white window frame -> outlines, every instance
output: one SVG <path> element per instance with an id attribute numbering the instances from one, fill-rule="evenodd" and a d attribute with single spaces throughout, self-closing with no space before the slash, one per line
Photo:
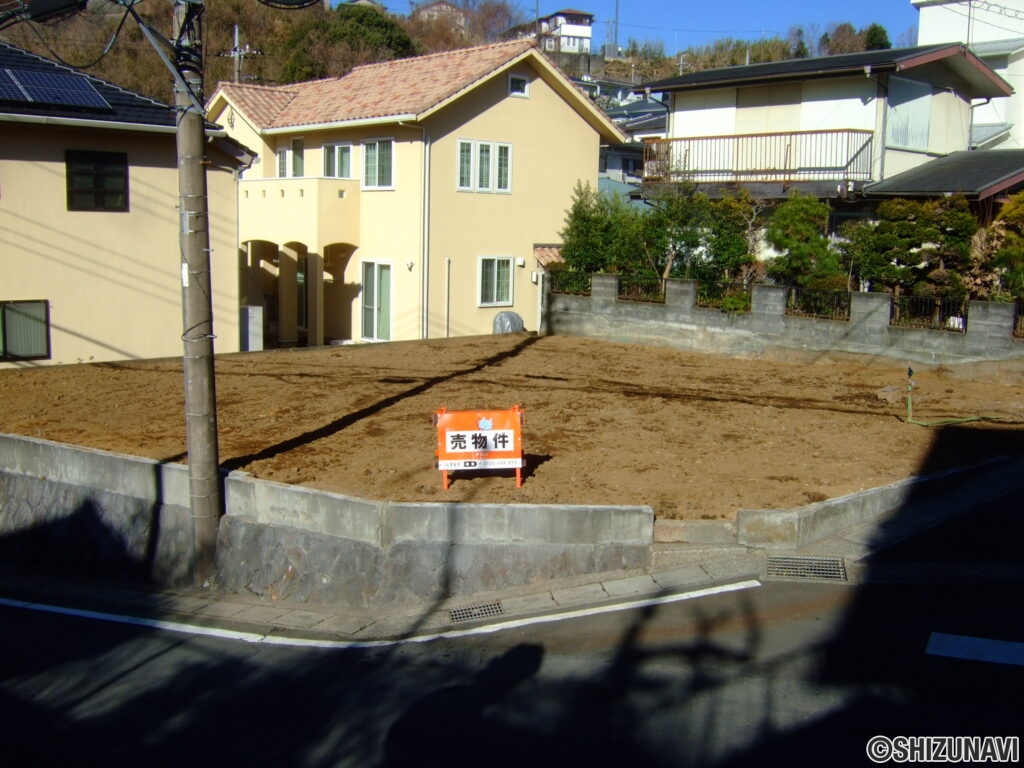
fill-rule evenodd
<path id="1" fill-rule="evenodd" d="M 530 81 L 529 77 L 520 74 L 510 73 L 508 79 L 508 92 L 509 96 L 517 98 L 529 98 L 529 91 Z M 516 82 L 522 82 L 522 89 L 514 87 Z"/>
<path id="2" fill-rule="evenodd" d="M 512 193 L 512 145 L 508 143 L 460 139 L 456 143 L 456 187 L 458 191 L 507 194 Z M 503 173 L 502 156 L 505 160 Z"/>
<path id="3" fill-rule="evenodd" d="M 514 259 L 510 256 L 481 256 L 478 260 L 478 274 L 477 287 L 478 307 L 488 307 L 514 306 Z M 497 296 L 500 281 L 499 276 L 499 264 L 506 264 L 508 272 L 508 294 L 507 299 L 502 299 Z M 485 262 L 494 262 L 493 285 L 484 286 L 485 274 Z M 489 289 L 490 297 L 485 295 L 485 288 Z"/>
<path id="4" fill-rule="evenodd" d="M 362 158 L 363 168 L 361 188 L 365 190 L 390 190 L 395 188 L 394 182 L 396 173 L 395 152 L 395 142 L 393 137 L 378 137 L 364 140 L 362 144 Z M 379 145 L 385 142 L 390 145 L 390 176 L 389 183 L 385 184 L 373 183 L 369 183 L 368 164 L 373 153 L 369 148 L 372 145 L 376 146 L 379 152 Z M 378 161 L 374 176 L 379 175 L 380 167 Z"/>
<path id="5" fill-rule="evenodd" d="M 304 137 L 291 137 L 286 146 L 278 147 L 276 151 L 277 178 L 300 178 L 304 176 L 305 158 Z M 298 163 L 302 165 L 301 172 L 296 173 Z"/>
<path id="6" fill-rule="evenodd" d="M 361 262 L 359 277 L 361 286 L 360 295 L 360 336 L 363 341 L 374 342 L 390 341 L 393 337 L 394 315 L 394 268 L 392 262 L 388 260 L 367 259 Z M 365 284 L 365 276 L 367 268 L 373 272 L 374 285 L 371 292 Z M 373 315 L 372 328 L 368 328 L 366 317 L 368 311 Z M 386 288 L 381 291 L 382 275 L 386 276 L 387 281 Z M 387 305 L 382 312 L 382 296 Z"/>
<path id="7" fill-rule="evenodd" d="M 295 178 L 301 178 L 305 176 L 305 150 L 303 137 L 293 137 L 290 141 L 290 161 L 289 163 L 290 175 Z"/>
<path id="8" fill-rule="evenodd" d="M 323 168 L 323 175 L 328 178 L 351 179 L 355 178 L 353 171 L 354 167 L 355 154 L 352 142 L 331 142 L 323 144 L 323 153 L 324 157 Z M 348 158 L 348 173 L 344 175 L 341 171 L 340 162 L 343 150 L 347 150 Z M 333 150 L 334 155 L 333 160 L 328 168 L 328 150 Z"/>

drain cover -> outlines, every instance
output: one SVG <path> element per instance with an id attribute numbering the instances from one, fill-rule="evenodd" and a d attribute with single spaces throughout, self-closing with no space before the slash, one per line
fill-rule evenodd
<path id="1" fill-rule="evenodd" d="M 805 580 L 830 580 L 847 581 L 847 576 L 843 558 L 806 557 L 802 556 L 768 556 L 766 578 Z"/>
<path id="2" fill-rule="evenodd" d="M 482 603 L 449 610 L 450 621 L 454 623 L 469 621 L 497 616 L 501 616 L 503 612 L 500 602 L 494 602 L 492 603 Z"/>

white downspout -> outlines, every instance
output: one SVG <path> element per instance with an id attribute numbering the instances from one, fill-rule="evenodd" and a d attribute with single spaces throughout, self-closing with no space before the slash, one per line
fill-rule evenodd
<path id="1" fill-rule="evenodd" d="M 427 339 L 429 335 L 429 230 L 430 218 L 429 214 L 430 194 L 430 140 L 423 125 L 411 125 L 399 121 L 400 126 L 418 128 L 421 132 L 421 140 L 423 145 L 421 207 L 420 280 L 421 306 L 420 329 L 421 339 Z"/>

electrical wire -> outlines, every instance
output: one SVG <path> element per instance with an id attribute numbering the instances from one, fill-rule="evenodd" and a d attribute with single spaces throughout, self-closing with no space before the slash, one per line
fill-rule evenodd
<path id="1" fill-rule="evenodd" d="M 118 2 L 114 4 L 124 5 L 126 10 L 112 36 L 97 58 L 91 61 L 83 63 L 74 63 L 67 61 L 56 52 L 48 41 L 41 35 L 38 24 L 29 23 L 29 27 L 53 60 L 65 66 L 77 69 L 87 69 L 95 66 L 103 60 L 112 50 L 125 24 L 133 6 L 139 0 L 129 3 Z"/>

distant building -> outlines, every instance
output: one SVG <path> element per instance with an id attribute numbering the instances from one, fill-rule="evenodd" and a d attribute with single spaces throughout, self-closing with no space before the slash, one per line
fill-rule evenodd
<path id="1" fill-rule="evenodd" d="M 410 14 L 411 19 L 433 22 L 443 22 L 461 34 L 466 33 L 467 23 L 467 17 L 464 9 L 447 0 L 435 0 L 431 2 L 417 3 Z"/>
<path id="2" fill-rule="evenodd" d="M 586 12 L 574 10 L 562 10 L 513 28 L 506 34 L 507 39 L 536 38 L 540 47 L 547 53 L 576 53 L 589 54 L 591 50 L 592 30 L 594 15 Z"/>

